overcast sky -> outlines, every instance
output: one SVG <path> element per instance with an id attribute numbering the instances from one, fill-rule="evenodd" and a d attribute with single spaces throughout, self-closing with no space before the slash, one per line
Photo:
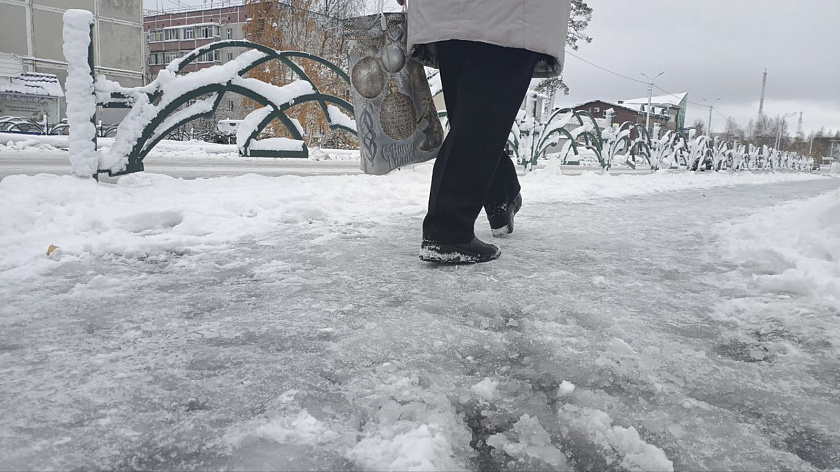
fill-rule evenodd
<path id="1" fill-rule="evenodd" d="M 763 70 L 768 69 L 765 113 L 771 116 L 803 111 L 805 133 L 823 127 L 840 131 L 840 0 L 587 0 L 594 12 L 588 33 L 593 39 L 592 44 L 583 44 L 575 54 L 596 65 L 622 75 L 645 82 L 642 73 L 652 76 L 665 71 L 656 81 L 656 85 L 670 92 L 689 91 L 689 100 L 701 104 L 718 99 L 713 116 L 713 128 L 720 131 L 727 116 L 732 116 L 743 126 L 757 115 Z M 572 92 L 558 104 L 570 105 L 598 98 L 611 101 L 647 96 L 647 84 L 621 78 L 567 55 L 564 77 Z M 691 123 L 697 118 L 708 120 L 709 108 L 689 104 L 687 122 Z M 176 0 L 144 0 L 144 7 L 175 6 Z M 202 5 L 205 0 L 180 0 L 181 4 Z M 798 116 L 789 118 L 789 129 L 796 130 Z M 398 9 L 394 0 L 386 0 L 389 9 Z M 665 93 L 655 88 L 654 95 Z"/>

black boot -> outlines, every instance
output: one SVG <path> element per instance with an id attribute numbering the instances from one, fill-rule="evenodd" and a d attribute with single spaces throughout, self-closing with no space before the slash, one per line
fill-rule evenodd
<path id="1" fill-rule="evenodd" d="M 460 264 L 486 262 L 498 258 L 501 253 L 499 249 L 493 245 L 484 243 L 477 238 L 473 238 L 471 242 L 462 244 L 450 244 L 442 243 L 426 240 L 422 242 L 419 256 L 421 260 L 428 262 L 433 262 L 447 264 Z"/>
<path id="2" fill-rule="evenodd" d="M 486 208 L 487 215 L 491 228 L 492 235 L 495 237 L 501 237 L 512 233 L 514 229 L 514 216 L 520 209 L 522 205 L 522 197 L 518 193 L 511 202 L 494 208 Z"/>

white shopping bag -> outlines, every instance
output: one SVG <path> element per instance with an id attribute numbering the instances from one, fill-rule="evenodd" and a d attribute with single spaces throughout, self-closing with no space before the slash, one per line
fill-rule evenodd
<path id="1" fill-rule="evenodd" d="M 345 29 L 349 42 L 349 60 L 352 96 L 361 154 L 361 169 L 368 174 L 383 175 L 404 165 L 426 161 L 435 158 L 443 141 L 444 134 L 430 90 L 424 67 L 418 62 L 410 58 L 406 50 L 406 13 L 384 13 L 345 20 Z"/>

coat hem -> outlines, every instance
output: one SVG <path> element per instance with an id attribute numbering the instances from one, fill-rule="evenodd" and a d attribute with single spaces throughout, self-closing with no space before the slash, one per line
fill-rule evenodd
<path id="1" fill-rule="evenodd" d="M 437 57 L 437 50 L 435 42 L 430 43 L 421 43 L 410 45 L 410 57 L 415 60 L 428 67 L 435 68 L 439 68 Z M 537 51 L 533 51 L 540 55 L 533 76 L 535 78 L 545 78 L 557 76 L 562 72 L 562 63 L 558 58 L 542 52 Z M 495 43 L 491 41 L 481 40 L 473 40 L 475 41 L 502 47 L 511 47 L 509 46 Z M 447 39 L 441 39 L 441 41 L 450 40 L 462 40 L 459 38 L 451 38 Z M 529 50 L 528 48 L 519 48 Z"/>

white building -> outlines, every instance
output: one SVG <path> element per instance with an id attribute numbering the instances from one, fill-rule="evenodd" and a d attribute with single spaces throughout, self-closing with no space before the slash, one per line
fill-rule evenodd
<path id="1" fill-rule="evenodd" d="M 0 52 L 15 56 L 22 64 L 25 73 L 54 74 L 62 85 L 66 78 L 67 65 L 63 53 L 63 15 L 68 8 L 90 10 L 94 15 L 94 61 L 97 73 L 128 87 L 144 85 L 144 44 L 141 0 L 0 0 Z M 126 112 L 122 110 L 100 110 L 99 116 L 106 122 L 113 121 Z M 62 98 L 59 102 L 62 114 L 64 106 Z"/>

